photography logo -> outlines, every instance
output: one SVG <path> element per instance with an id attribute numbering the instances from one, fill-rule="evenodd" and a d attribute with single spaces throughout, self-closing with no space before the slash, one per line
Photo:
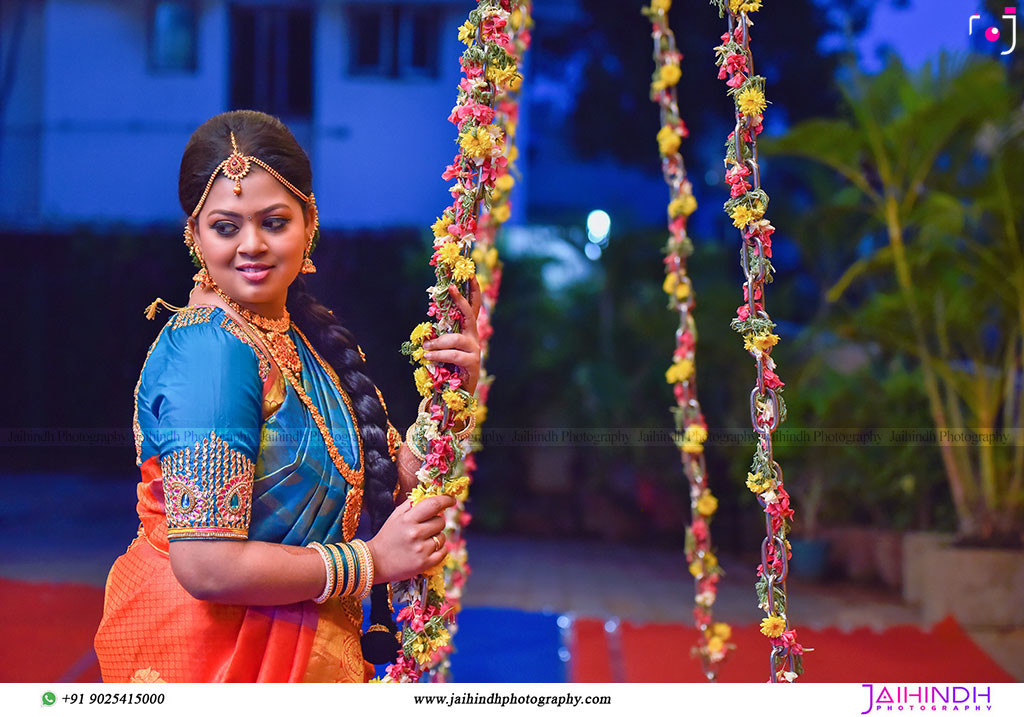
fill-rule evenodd
<path id="1" fill-rule="evenodd" d="M 992 711 L 992 700 L 991 687 L 986 685 L 900 685 L 868 684 L 861 684 L 867 691 L 867 708 L 859 714 L 867 715 L 879 712 L 891 713 L 896 712 L 956 712 L 988 713 Z"/>
<path id="2" fill-rule="evenodd" d="M 1010 20 L 1011 37 L 1009 49 L 999 53 L 1002 55 L 1008 55 L 1014 51 L 1016 43 L 1016 31 L 1017 27 L 1016 20 L 1016 6 L 1004 7 L 1003 21 Z M 984 31 L 985 38 L 990 42 L 995 43 L 1001 38 L 1002 34 L 999 27 L 991 26 Z M 978 12 L 969 17 L 969 36 L 973 36 L 974 26 L 975 20 L 980 20 L 981 16 Z"/>

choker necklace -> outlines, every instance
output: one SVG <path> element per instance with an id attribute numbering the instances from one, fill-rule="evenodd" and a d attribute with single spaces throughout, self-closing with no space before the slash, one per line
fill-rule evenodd
<path id="1" fill-rule="evenodd" d="M 264 340 L 271 354 L 281 369 L 292 374 L 297 377 L 301 375 L 301 364 L 295 344 L 287 332 L 291 325 L 290 316 L 286 308 L 281 319 L 272 319 L 261 315 L 242 306 L 228 296 L 218 286 L 213 285 L 214 291 L 235 311 L 248 323 L 255 329 Z"/>

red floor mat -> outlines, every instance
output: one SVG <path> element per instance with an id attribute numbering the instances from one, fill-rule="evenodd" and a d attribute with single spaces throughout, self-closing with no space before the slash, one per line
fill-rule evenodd
<path id="1" fill-rule="evenodd" d="M 92 646 L 92 640 L 102 615 L 103 591 L 99 588 L 72 584 L 32 583 L 0 579 L 0 673 L 0 682 L 95 682 L 100 680 L 99 668 Z"/>
<path id="2" fill-rule="evenodd" d="M 800 680 L 807 682 L 958 682 L 1014 682 L 1013 678 L 976 645 L 953 618 L 948 618 L 927 631 L 911 626 L 897 626 L 879 633 L 863 628 L 847 633 L 831 628 L 821 630 L 799 629 L 801 643 L 815 650 L 805 657 L 806 674 Z M 623 622 L 617 634 L 606 634 L 602 621 L 585 619 L 575 621 L 572 642 L 571 679 L 575 682 L 604 682 L 617 672 L 628 682 L 704 682 L 697 660 L 690 657 L 689 650 L 694 641 L 694 629 L 675 624 L 638 626 Z M 755 626 L 734 627 L 731 642 L 737 645 L 719 671 L 719 682 L 752 682 L 768 680 L 768 643 Z"/>

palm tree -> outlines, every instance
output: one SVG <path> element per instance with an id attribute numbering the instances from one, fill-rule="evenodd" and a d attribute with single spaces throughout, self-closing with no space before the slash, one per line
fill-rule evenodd
<path id="1" fill-rule="evenodd" d="M 853 310 L 849 327 L 861 336 L 914 359 L 919 366 L 961 534 L 992 542 L 1005 535 L 1024 541 L 1024 440 L 1001 442 L 1020 420 L 1022 399 L 1021 368 L 1024 351 L 1024 261 L 1022 198 L 1014 191 L 1024 180 L 1024 117 L 1008 87 L 1004 68 L 994 61 L 969 58 L 958 63 L 943 54 L 934 68 L 930 63 L 915 76 L 894 58 L 883 72 L 868 77 L 851 68 L 841 87 L 846 117 L 814 119 L 795 125 L 783 138 L 763 144 L 768 152 L 804 158 L 828 167 L 842 177 L 846 188 L 836 193 L 826 209 L 851 221 L 828 226 L 826 244 L 856 245 L 866 233 L 882 237 L 878 247 L 849 264 L 827 294 L 829 302 L 843 302 Z M 969 435 L 951 435 L 948 430 L 968 427 Z"/>

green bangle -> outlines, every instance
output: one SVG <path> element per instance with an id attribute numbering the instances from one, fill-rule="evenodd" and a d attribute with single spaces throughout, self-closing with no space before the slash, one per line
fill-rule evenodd
<path id="1" fill-rule="evenodd" d="M 334 564 L 335 574 L 335 585 L 331 595 L 332 598 L 344 593 L 344 589 L 349 578 L 347 565 L 345 565 L 344 557 L 337 549 L 334 544 L 327 544 L 326 546 Z M 343 568 L 339 572 L 339 563 Z"/>

